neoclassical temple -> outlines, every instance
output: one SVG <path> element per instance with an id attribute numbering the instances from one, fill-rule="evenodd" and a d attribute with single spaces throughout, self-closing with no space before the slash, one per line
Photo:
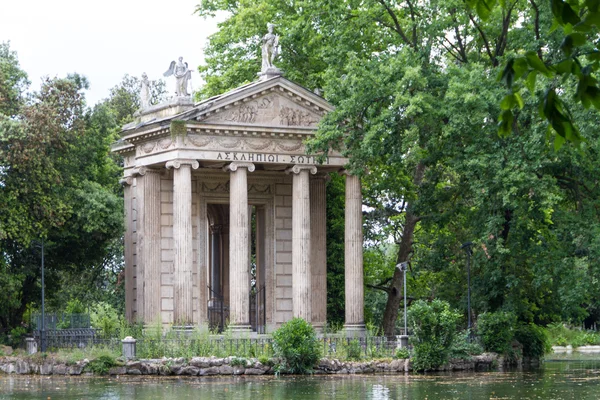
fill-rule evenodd
<path id="1" fill-rule="evenodd" d="M 329 172 L 343 173 L 348 159 L 332 151 L 322 164 L 306 152 L 304 141 L 315 133 L 320 118 L 333 108 L 323 98 L 283 77 L 275 67 L 263 64 L 263 71 L 257 81 L 195 104 L 189 96 L 179 96 L 164 104 L 150 106 L 140 111 L 135 122 L 124 127 L 119 141 L 112 148 L 124 158 L 124 187 L 126 226 L 125 253 L 126 316 L 129 321 L 170 324 L 179 327 L 219 328 L 226 324 L 235 332 L 269 333 L 293 317 L 302 317 L 318 329 L 326 323 L 327 286 L 326 261 L 326 183 Z M 361 186 L 358 177 L 346 174 L 345 231 L 345 326 L 348 332 L 364 332 L 363 297 L 362 210 Z"/>

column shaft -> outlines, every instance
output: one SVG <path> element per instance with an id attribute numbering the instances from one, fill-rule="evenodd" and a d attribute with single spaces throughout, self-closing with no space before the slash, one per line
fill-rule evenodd
<path id="1" fill-rule="evenodd" d="M 160 172 L 157 170 L 145 169 L 142 176 L 137 177 L 137 199 L 138 213 L 137 218 L 139 223 L 137 233 L 138 253 L 138 270 L 141 266 L 143 273 L 143 286 L 138 284 L 137 293 L 143 292 L 142 298 L 138 297 L 138 312 L 143 311 L 139 317 L 146 324 L 151 324 L 155 322 L 162 322 L 161 315 L 161 247 L 160 216 L 161 212 L 160 205 Z"/>
<path id="2" fill-rule="evenodd" d="M 309 171 L 306 169 L 301 169 L 293 175 L 292 212 L 292 276 L 293 316 L 302 318 L 310 323 L 312 319 L 311 304 L 310 248 L 310 200 Z"/>
<path id="3" fill-rule="evenodd" d="M 311 276 L 312 321 L 314 328 L 321 329 L 326 325 L 327 294 L 327 284 L 326 223 L 327 218 L 326 213 L 326 184 L 325 177 L 316 177 L 310 181 L 310 198 L 311 206 L 310 210 L 311 218 Z"/>
<path id="4" fill-rule="evenodd" d="M 126 320 L 130 323 L 135 322 L 134 309 L 135 305 L 134 280 L 133 249 L 133 212 L 132 197 L 133 197 L 132 182 L 133 178 L 129 177 L 122 180 L 124 195 L 124 218 L 125 222 L 124 245 L 125 277 L 125 314 Z"/>
<path id="5" fill-rule="evenodd" d="M 345 324 L 346 330 L 364 331 L 364 297 L 363 274 L 363 245 L 362 222 L 362 199 L 360 179 L 356 176 L 350 175 L 346 175 L 346 184 L 345 223 Z"/>
<path id="6" fill-rule="evenodd" d="M 181 326 L 189 326 L 193 324 L 193 269 L 192 208 L 191 165 L 182 163 L 178 168 L 174 168 L 173 185 L 173 227 L 174 249 L 174 324 Z"/>
<path id="7" fill-rule="evenodd" d="M 230 268 L 229 280 L 230 292 L 230 326 L 233 331 L 246 331 L 250 329 L 249 320 L 249 303 L 250 287 L 249 283 L 250 275 L 249 266 L 250 262 L 249 243 L 250 238 L 249 229 L 248 197 L 247 190 L 247 171 L 254 171 L 254 165 L 250 163 L 232 163 L 226 169 L 230 170 L 230 244 L 229 248 L 230 254 L 229 264 Z"/>

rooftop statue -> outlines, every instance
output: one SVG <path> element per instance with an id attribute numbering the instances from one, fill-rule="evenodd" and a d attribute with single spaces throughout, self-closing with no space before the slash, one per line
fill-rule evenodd
<path id="1" fill-rule="evenodd" d="M 143 73 L 141 81 L 140 100 L 140 107 L 142 110 L 151 107 L 151 95 L 150 82 L 146 73 Z"/>
<path id="2" fill-rule="evenodd" d="M 279 72 L 279 70 L 275 67 L 273 63 L 276 58 L 280 53 L 279 46 L 279 37 L 273 33 L 274 24 L 268 22 L 267 26 L 268 32 L 262 39 L 262 65 L 261 72 L 262 74 L 266 73 L 270 70 L 276 70 L 272 72 Z"/>
<path id="3" fill-rule="evenodd" d="M 191 70 L 189 70 L 187 61 L 184 63 L 182 57 L 178 57 L 178 62 L 172 61 L 169 68 L 162 76 L 167 77 L 174 75 L 176 79 L 175 95 L 178 97 L 186 97 L 191 95 L 187 92 L 188 84 L 191 80 Z"/>

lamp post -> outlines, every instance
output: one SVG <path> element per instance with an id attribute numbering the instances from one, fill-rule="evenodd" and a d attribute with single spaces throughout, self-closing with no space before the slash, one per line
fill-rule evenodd
<path id="1" fill-rule="evenodd" d="M 407 347 L 408 345 L 407 317 L 407 311 L 406 278 L 406 273 L 408 265 L 408 262 L 403 262 L 396 265 L 396 267 L 399 271 L 403 272 L 403 278 L 404 300 L 404 335 L 401 336 L 401 347 Z"/>
<path id="2" fill-rule="evenodd" d="M 468 319 L 468 326 L 469 336 L 470 338 L 472 325 L 471 324 L 471 308 L 470 299 L 471 295 L 470 274 L 470 258 L 472 254 L 471 246 L 474 244 L 471 242 L 466 242 L 460 247 L 465 251 L 467 258 L 467 281 L 468 288 L 467 297 Z"/>
<path id="3" fill-rule="evenodd" d="M 45 316 L 45 274 L 44 267 L 45 269 L 44 254 L 44 241 L 42 238 L 41 243 L 41 275 L 42 297 L 42 317 L 40 337 L 41 351 L 44 352 L 46 351 L 46 347 Z"/>

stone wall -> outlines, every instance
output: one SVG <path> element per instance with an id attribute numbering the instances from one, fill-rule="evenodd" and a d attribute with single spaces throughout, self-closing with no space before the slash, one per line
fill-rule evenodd
<path id="1" fill-rule="evenodd" d="M 274 374 L 276 370 L 270 365 L 266 365 L 255 359 L 241 359 L 234 357 L 221 358 L 211 357 L 195 357 L 190 359 L 178 358 L 170 358 L 128 361 L 109 370 L 109 375 L 176 375 L 199 376 L 226 375 L 257 375 Z M 92 374 L 85 369 L 90 361 L 84 360 L 69 364 L 51 358 L 43 359 L 39 357 L 0 357 L 0 371 L 7 374 L 71 375 Z M 411 370 L 409 359 L 358 361 L 351 361 L 345 362 L 334 359 L 322 359 L 316 367 L 314 374 L 360 374 L 381 373 L 388 374 L 405 373 Z M 498 362 L 498 357 L 494 354 L 484 354 L 479 356 L 475 356 L 470 360 L 453 360 L 439 370 L 450 371 L 462 371 L 466 370 L 483 371 L 491 371 Z"/>

